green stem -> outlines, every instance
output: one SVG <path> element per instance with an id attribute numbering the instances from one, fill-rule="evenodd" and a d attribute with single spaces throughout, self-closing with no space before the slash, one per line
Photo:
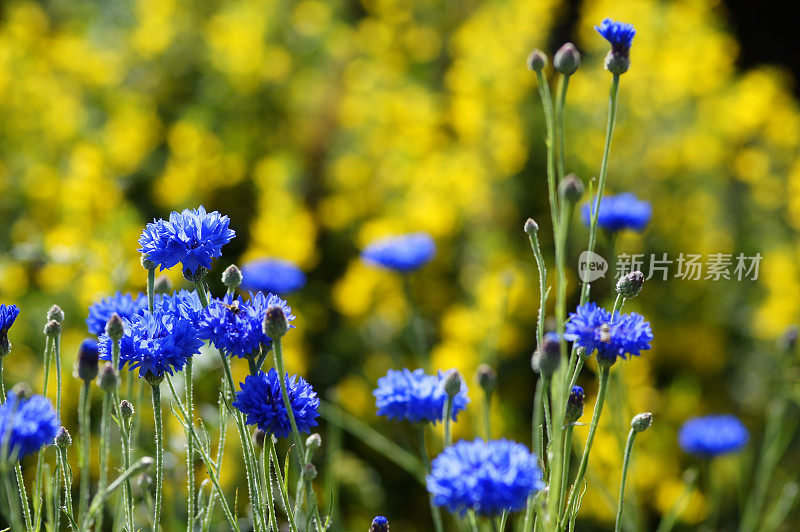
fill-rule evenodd
<path id="1" fill-rule="evenodd" d="M 16 502 L 12 494 L 14 490 L 12 485 L 10 473 L 4 463 L 2 470 L 2 475 L 5 486 L 5 490 L 12 529 L 13 530 L 30 530 L 31 528 L 27 523 L 24 527 L 19 518 L 19 513 L 16 508 Z"/>
<path id="2" fill-rule="evenodd" d="M 426 440 L 426 428 L 423 424 L 418 430 L 419 449 L 424 468 L 426 475 L 430 470 L 430 460 L 427 449 Z M 437 532 L 443 532 L 444 530 L 441 514 L 439 508 L 434 503 L 432 493 L 429 497 L 429 503 L 435 530 Z"/>
<path id="3" fill-rule="evenodd" d="M 30 504 L 25 485 L 20 461 L 17 461 L 14 466 L 20 503 L 22 507 L 23 515 L 27 529 L 32 530 L 34 529 L 33 518 L 31 513 Z"/>
<path id="4" fill-rule="evenodd" d="M 136 462 L 133 466 L 126 470 L 118 477 L 106 488 L 102 491 L 98 492 L 93 499 L 82 525 L 82 530 L 90 530 L 95 513 L 100 511 L 103 506 L 106 499 L 127 480 L 131 477 L 147 469 L 152 463 L 152 459 L 146 458 L 142 458 Z M 158 528 L 158 522 L 154 522 L 154 529 Z"/>
<path id="5" fill-rule="evenodd" d="M 492 393 L 485 393 L 484 396 L 484 437 L 487 442 L 491 440 L 491 405 Z"/>
<path id="6" fill-rule="evenodd" d="M 577 475 L 571 490 L 569 499 L 566 508 L 565 519 L 570 515 L 576 502 L 580 490 L 580 486 L 586 472 L 589 456 L 601 414 L 607 391 L 610 372 L 610 367 L 602 366 L 600 370 L 599 386 L 598 393 L 585 447 L 580 463 Z"/>
<path id="7" fill-rule="evenodd" d="M 0 355 L 0 405 L 5 403 L 6 394 L 4 382 L 4 366 L 3 361 L 6 356 Z"/>
<path id="8" fill-rule="evenodd" d="M 559 496 L 559 501 L 563 501 L 566 494 L 567 480 L 569 469 L 569 459 L 571 454 L 573 430 L 574 428 L 573 424 L 569 424 L 566 428 L 563 449 L 563 461 L 560 493 Z"/>
<path id="9" fill-rule="evenodd" d="M 158 532 L 160 526 L 163 483 L 163 424 L 161 406 L 160 384 L 151 383 L 152 393 L 152 401 L 154 413 L 155 433 L 156 459 L 155 465 L 156 471 L 155 498 L 154 502 L 153 525 L 154 532 Z"/>
<path id="10" fill-rule="evenodd" d="M 80 394 L 79 403 L 79 430 L 81 437 L 82 451 L 80 455 L 81 481 L 80 479 L 79 517 L 79 521 L 83 521 L 88 508 L 90 493 L 90 454 L 91 450 L 90 421 L 90 411 L 91 407 L 90 392 L 91 381 L 84 381 Z"/>
<path id="11" fill-rule="evenodd" d="M 444 412 L 445 416 L 444 421 L 444 435 L 443 440 L 444 444 L 444 448 L 451 446 L 452 442 L 451 426 L 451 422 L 453 407 L 453 398 L 448 395 Z"/>
<path id="12" fill-rule="evenodd" d="M 71 518 L 74 519 L 72 500 L 72 478 L 71 469 L 68 460 L 66 449 L 57 448 L 58 457 L 64 480 L 64 502 L 66 507 L 66 511 Z M 60 508 L 58 508 L 56 512 L 60 512 Z"/>
<path id="13" fill-rule="evenodd" d="M 281 470 L 280 462 L 277 455 L 273 439 L 271 435 L 267 435 L 265 442 L 268 447 L 271 459 L 275 465 L 277 484 L 278 484 L 280 497 L 286 513 L 291 532 L 297 532 L 294 515 L 289 500 L 288 494 Z"/>
<path id="14" fill-rule="evenodd" d="M 99 457 L 100 461 L 99 479 L 97 489 L 99 493 L 104 492 L 107 486 L 108 465 L 110 444 L 110 431 L 111 405 L 112 393 L 104 393 L 102 404 L 102 409 L 100 443 Z M 103 503 L 101 500 L 96 522 L 97 526 L 97 530 L 103 530 Z"/>
<path id="15" fill-rule="evenodd" d="M 428 359 L 428 345 L 425 332 L 425 325 L 419 308 L 413 295 L 409 275 L 403 275 L 403 289 L 410 311 L 410 323 L 415 352 L 421 367 L 427 367 Z"/>
<path id="16" fill-rule="evenodd" d="M 53 349 L 55 362 L 57 391 L 56 400 L 56 411 L 61 418 L 62 394 L 62 383 L 61 360 L 61 351 L 60 347 L 61 345 L 60 338 L 61 340 L 60 334 L 53 339 Z"/>
<path id="17" fill-rule="evenodd" d="M 155 267 L 151 268 L 147 268 L 147 289 L 148 309 L 150 313 L 154 312 L 154 294 L 155 274 Z"/>
<path id="18" fill-rule="evenodd" d="M 618 532 L 621 530 L 622 519 L 626 482 L 627 474 L 631 455 L 636 435 L 636 431 L 632 428 L 629 433 L 625 449 L 621 480 L 620 489 L 618 508 L 616 519 L 615 531 Z"/>
<path id="19" fill-rule="evenodd" d="M 547 148 L 547 168 L 548 190 L 551 209 L 551 216 L 552 226 L 555 232 L 558 225 L 558 206 L 556 188 L 555 149 L 554 122 L 554 115 L 552 102 L 550 94 L 549 86 L 543 72 L 537 72 L 538 88 L 543 107 L 547 134 L 546 138 Z"/>
<path id="20" fill-rule="evenodd" d="M 222 462 L 226 440 L 227 426 L 227 409 L 224 404 L 224 399 L 227 388 L 226 380 L 223 380 L 220 385 L 219 408 L 220 429 L 215 464 L 218 471 Z M 202 528 L 203 532 L 209 532 L 214 508 L 216 500 L 216 491 L 212 491 L 209 500 L 208 507 L 205 514 Z M 218 478 L 215 479 L 218 483 Z"/>
<path id="21" fill-rule="evenodd" d="M 698 475 L 695 470 L 690 470 L 685 473 L 684 478 L 688 477 L 685 488 L 667 513 L 662 519 L 657 529 L 657 532 L 670 532 L 682 511 L 688 498 L 694 490 L 697 482 Z"/>
<path id="22" fill-rule="evenodd" d="M 561 76 L 559 86 L 559 94 L 556 101 L 555 116 L 556 122 L 555 126 L 558 139 L 558 144 L 557 173 L 559 181 L 565 176 L 565 154 L 566 150 L 564 121 L 566 102 L 566 97 L 570 76 Z"/>
<path id="23" fill-rule="evenodd" d="M 193 532 L 196 519 L 195 482 L 194 459 L 195 454 L 194 449 L 194 443 L 192 437 L 187 437 L 187 504 L 187 532 Z M 193 361 L 191 357 L 187 359 L 184 374 L 185 380 L 186 408 L 188 417 L 186 422 L 193 425 L 194 416 L 193 399 Z"/>

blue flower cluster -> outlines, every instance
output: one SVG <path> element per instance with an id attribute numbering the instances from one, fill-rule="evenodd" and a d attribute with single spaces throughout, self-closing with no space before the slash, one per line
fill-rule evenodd
<path id="1" fill-rule="evenodd" d="M 290 434 L 292 429 L 282 397 L 278 374 L 272 367 L 267 374 L 261 371 L 256 375 L 247 376 L 244 383 L 240 383 L 241 391 L 236 393 L 236 401 L 231 404 L 246 415 L 246 423 L 257 427 L 268 434 L 273 434 L 277 437 L 284 438 Z M 317 426 L 319 399 L 310 384 L 301 377 L 295 375 L 290 378 L 287 372 L 285 379 L 287 391 L 298 430 L 303 433 L 309 433 L 311 428 Z"/>
<path id="2" fill-rule="evenodd" d="M 261 292 L 250 292 L 250 300 L 244 301 L 240 296 L 235 299 L 228 297 L 212 300 L 209 304 L 198 316 L 197 325 L 200 337 L 211 341 L 217 348 L 226 353 L 241 358 L 247 358 L 257 354 L 262 345 L 267 350 L 271 349 L 272 339 L 264 332 L 263 325 L 268 309 L 272 307 L 281 307 L 288 322 L 292 322 L 295 318 L 285 300 L 274 294 L 265 294 Z"/>
<path id="3" fill-rule="evenodd" d="M 115 295 L 104 298 L 89 307 L 86 323 L 90 333 L 99 336 L 103 334 L 107 323 L 111 316 L 116 313 L 120 318 L 129 319 L 147 309 L 148 303 L 146 295 L 140 293 L 135 298 L 130 294 L 123 294 L 118 291 Z"/>
<path id="4" fill-rule="evenodd" d="M 242 268 L 242 289 L 258 291 L 267 293 L 284 294 L 298 290 L 305 286 L 307 280 L 305 274 L 293 263 L 285 260 L 275 259 L 261 259 L 245 264 Z"/>
<path id="5" fill-rule="evenodd" d="M 615 21 L 609 18 L 605 18 L 600 25 L 594 27 L 602 37 L 603 36 L 611 45 L 614 52 L 623 54 L 628 52 L 631 47 L 633 39 L 636 33 L 633 25 Z"/>
<path id="6" fill-rule="evenodd" d="M 148 224 L 139 238 L 139 252 L 162 269 L 168 269 L 181 262 L 185 275 L 189 276 L 200 268 L 210 268 L 213 259 L 221 256 L 221 248 L 235 237 L 235 232 L 229 228 L 230 218 L 215 211 L 208 213 L 201 205 L 198 209 L 185 209 L 180 213 L 172 212 L 167 220 L 160 219 Z"/>
<path id="7" fill-rule="evenodd" d="M 60 424 L 56 413 L 51 402 L 41 395 L 34 395 L 28 398 L 20 398 L 11 390 L 7 395 L 6 402 L 0 406 L 0 449 L 5 448 L 8 454 L 1 459 L 12 457 L 23 458 L 38 451 L 44 446 L 52 443 L 58 431 Z"/>
<path id="8" fill-rule="evenodd" d="M 692 418 L 685 422 L 679 433 L 679 444 L 686 453 L 708 458 L 737 451 L 743 448 L 749 439 L 748 429 L 734 415 L 711 415 L 709 416 Z"/>
<path id="9" fill-rule="evenodd" d="M 637 231 L 642 231 L 650 221 L 652 214 L 652 206 L 648 201 L 640 200 L 632 193 L 625 193 L 614 196 L 606 196 L 601 200 L 598 218 L 598 226 L 611 233 L 626 229 L 631 229 Z M 585 225 L 590 226 L 593 213 L 591 204 L 584 204 L 582 210 L 582 218 Z"/>
<path id="10" fill-rule="evenodd" d="M 579 346 L 583 347 L 590 353 L 596 350 L 599 358 L 604 362 L 610 365 L 616 362 L 618 356 L 625 359 L 627 355 L 639 356 L 641 351 L 650 349 L 650 342 L 654 339 L 650 324 L 640 315 L 636 313 L 624 314 L 617 312 L 612 316 L 610 312 L 591 302 L 578 307 L 575 312 L 570 314 L 570 318 L 566 325 L 565 339 L 575 342 Z"/>
<path id="11" fill-rule="evenodd" d="M 437 375 L 428 375 L 421 368 L 411 371 L 405 368 L 400 371 L 390 369 L 385 376 L 378 379 L 378 387 L 372 392 L 376 399 L 377 414 L 398 421 L 407 420 L 413 423 L 442 421 L 444 416 L 444 407 L 447 397 L 443 387 L 443 383 L 445 374 L 441 372 Z M 455 421 L 458 413 L 466 408 L 469 399 L 467 395 L 467 388 L 462 380 L 461 391 L 453 397 L 452 419 Z"/>
<path id="12" fill-rule="evenodd" d="M 155 310 L 159 311 L 163 313 L 172 314 L 183 318 L 196 325 L 204 308 L 199 296 L 196 291 L 180 290 L 170 294 L 157 294 L 154 301 Z"/>
<path id="13" fill-rule="evenodd" d="M 361 257 L 367 262 L 385 268 L 401 272 L 409 272 L 417 269 L 427 263 L 435 256 L 436 246 L 432 238 L 427 233 L 413 233 L 400 236 L 383 239 L 372 243 L 362 250 Z"/>
<path id="14" fill-rule="evenodd" d="M 427 477 L 427 489 L 433 496 L 435 505 L 447 507 L 451 512 L 463 514 L 469 509 L 483 516 L 497 516 L 506 511 L 513 512 L 524 508 L 531 493 L 543 489 L 542 473 L 537 463 L 537 457 L 521 444 L 503 439 L 486 442 L 481 439 L 470 441 L 460 441 L 446 449 L 432 461 L 430 473 Z"/>
<path id="15" fill-rule="evenodd" d="M 129 319 L 123 319 L 124 334 L 120 341 L 120 369 L 127 365 L 129 370 L 138 369 L 139 377 L 160 381 L 166 373 L 170 375 L 183 368 L 188 358 L 198 353 L 203 344 L 193 323 L 181 315 L 160 311 L 153 313 L 145 310 Z M 111 361 L 113 340 L 104 332 L 98 340 L 102 360 Z"/>
<path id="16" fill-rule="evenodd" d="M 13 325 L 21 310 L 15 305 L 10 305 L 0 304 L 0 356 L 6 356 L 10 350 L 10 344 L 8 340 L 7 333 L 8 329 Z"/>

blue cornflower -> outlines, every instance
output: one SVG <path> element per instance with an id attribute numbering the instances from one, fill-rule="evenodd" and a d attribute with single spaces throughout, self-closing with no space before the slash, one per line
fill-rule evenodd
<path id="1" fill-rule="evenodd" d="M 642 231 L 650 221 L 652 214 L 652 207 L 649 202 L 637 199 L 633 193 L 623 193 L 615 196 L 607 196 L 601 199 L 598 221 L 598 226 L 612 233 L 624 229 L 631 229 L 637 231 Z M 584 225 L 590 226 L 593 213 L 589 203 L 582 206 L 582 217 Z"/>
<path id="2" fill-rule="evenodd" d="M 156 294 L 155 299 L 155 307 L 160 309 L 162 312 L 176 314 L 188 320 L 196 325 L 200 315 L 204 308 L 197 292 L 182 289 L 171 294 Z"/>
<path id="3" fill-rule="evenodd" d="M 733 415 L 711 415 L 709 416 L 692 418 L 685 422 L 679 433 L 679 443 L 682 449 L 688 453 L 708 458 L 723 454 L 737 451 L 744 447 L 749 438 L 749 433 L 745 426 Z"/>
<path id="4" fill-rule="evenodd" d="M 389 532 L 389 524 L 388 519 L 384 516 L 376 516 L 373 520 L 370 527 L 369 532 Z"/>
<path id="5" fill-rule="evenodd" d="M 118 291 L 115 295 L 104 298 L 89 307 L 88 315 L 86 322 L 89 332 L 98 336 L 104 333 L 106 325 L 108 321 L 114 313 L 118 314 L 121 318 L 130 319 L 135 315 L 140 313 L 148 307 L 147 295 L 140 293 L 134 298 L 131 294 L 123 294 Z"/>
<path id="6" fill-rule="evenodd" d="M 446 373 L 440 372 L 436 375 L 427 375 L 423 369 L 409 370 L 405 368 L 401 371 L 389 370 L 385 376 L 378 379 L 378 387 L 372 392 L 376 399 L 377 414 L 398 421 L 407 420 L 413 423 L 442 421 L 444 416 L 444 407 L 447 397 L 443 384 Z M 466 408 L 469 399 L 467 395 L 467 388 L 462 379 L 461 391 L 454 396 L 452 418 L 455 422 L 458 413 Z"/>
<path id="7" fill-rule="evenodd" d="M 616 313 L 612 316 L 610 312 L 591 302 L 578 307 L 575 312 L 570 314 L 570 318 L 566 325 L 565 339 L 575 342 L 579 346 L 585 348 L 589 354 L 596 350 L 598 354 L 598 361 L 610 365 L 615 362 L 618 356 L 626 359 L 627 355 L 640 356 L 640 351 L 649 349 L 653 336 L 650 324 L 640 315 L 635 313 L 625 314 Z"/>
<path id="8" fill-rule="evenodd" d="M 389 269 L 401 272 L 409 272 L 419 268 L 431 260 L 436 252 L 436 246 L 433 240 L 428 234 L 420 232 L 382 239 L 374 242 L 364 248 L 361 254 L 362 259 L 369 263 Z"/>
<path id="9" fill-rule="evenodd" d="M 236 401 L 231 404 L 246 415 L 246 423 L 257 427 L 266 433 L 281 438 L 287 437 L 291 432 L 291 426 L 282 397 L 278 374 L 272 367 L 267 374 L 260 370 L 257 375 L 246 376 L 244 383 L 240 383 L 241 391 L 236 393 Z M 299 433 L 309 433 L 311 428 L 317 426 L 319 400 L 316 393 L 308 382 L 297 375 L 290 377 L 287 372 L 285 379 L 288 394 Z"/>
<path id="10" fill-rule="evenodd" d="M 0 450 L 7 449 L 8 454 L 1 459 L 15 456 L 20 459 L 36 452 L 45 445 L 52 444 L 60 426 L 59 420 L 51 402 L 41 395 L 33 395 L 28 398 L 19 398 L 13 391 L 9 391 L 5 403 L 0 406 Z"/>
<path id="11" fill-rule="evenodd" d="M 431 462 L 431 473 L 427 477 L 427 489 L 433 496 L 433 502 L 439 506 L 446 506 L 451 512 L 463 514 L 469 509 L 483 516 L 497 516 L 505 511 L 514 512 L 525 508 L 529 495 L 544 488 L 541 471 L 537 463 L 537 457 L 521 444 L 503 439 L 486 442 L 481 439 L 470 441 L 460 441 L 447 448 Z"/>
<path id="12" fill-rule="evenodd" d="M 168 269 L 181 262 L 185 275 L 190 276 L 200 268 L 210 268 L 212 259 L 222 256 L 221 248 L 235 237 L 235 232 L 229 228 L 230 218 L 215 211 L 207 213 L 204 207 L 200 206 L 196 209 L 185 209 L 180 213 L 172 212 L 167 220 L 160 219 L 148 224 L 139 239 L 140 247 L 138 251 L 147 259 L 158 265 L 162 269 Z"/>
<path id="13" fill-rule="evenodd" d="M 129 370 L 137 369 L 141 378 L 158 381 L 166 374 L 172 375 L 174 371 L 182 369 L 189 357 L 198 354 L 203 342 L 198 336 L 198 332 L 192 322 L 182 316 L 162 311 L 158 309 L 154 315 L 146 310 L 128 320 L 123 318 L 124 334 L 120 341 L 120 370 L 127 364 Z M 98 338 L 102 360 L 111 360 L 113 343 L 110 337 L 105 333 Z"/>
<path id="14" fill-rule="evenodd" d="M 280 294 L 288 293 L 301 289 L 306 283 L 306 276 L 296 265 L 289 261 L 277 259 L 261 259 L 245 264 L 242 268 L 242 288 L 249 290 Z"/>
<path id="15" fill-rule="evenodd" d="M 209 340 L 220 350 L 230 355 L 234 355 L 240 358 L 247 358 L 257 354 L 260 347 L 264 346 L 266 350 L 271 349 L 272 339 L 262 330 L 268 308 L 280 305 L 288 322 L 292 322 L 295 318 L 285 300 L 274 294 L 255 293 L 251 292 L 249 301 L 244 301 L 240 295 L 235 300 L 228 296 L 222 299 L 215 299 L 198 315 L 197 326 L 201 338 Z"/>
<path id="16" fill-rule="evenodd" d="M 21 310 L 15 305 L 10 305 L 0 304 L 0 356 L 4 356 L 7 355 L 11 347 L 7 337 L 8 330 L 14 323 Z"/>
<path id="17" fill-rule="evenodd" d="M 603 36 L 611 45 L 614 52 L 622 54 L 626 54 L 630 49 L 636 32 L 633 25 L 615 21 L 609 18 L 605 18 L 600 25 L 594 27 L 602 37 Z"/>

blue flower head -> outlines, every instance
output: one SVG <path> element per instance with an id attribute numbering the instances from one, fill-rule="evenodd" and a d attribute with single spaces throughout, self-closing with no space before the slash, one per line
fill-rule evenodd
<path id="1" fill-rule="evenodd" d="M 155 305 L 161 312 L 171 314 L 182 317 L 196 325 L 201 314 L 204 308 L 196 291 L 180 290 L 170 294 L 156 294 L 155 299 Z"/>
<path id="2" fill-rule="evenodd" d="M 570 318 L 566 325 L 565 339 L 575 342 L 579 346 L 585 348 L 589 354 L 596 350 L 598 355 L 598 361 L 611 366 L 619 357 L 626 359 L 628 355 L 639 356 L 641 351 L 650 349 L 650 342 L 654 339 L 650 324 L 640 315 L 635 313 L 625 314 L 616 313 L 612 316 L 610 312 L 591 302 L 578 307 L 575 312 L 570 314 Z"/>
<path id="3" fill-rule="evenodd" d="M 246 415 L 246 423 L 257 427 L 266 433 L 281 438 L 287 437 L 291 432 L 291 426 L 282 397 L 278 374 L 272 367 L 267 374 L 261 371 L 256 375 L 247 376 L 244 383 L 240 383 L 241 391 L 236 393 L 236 401 L 231 404 Z M 290 378 L 287 372 L 285 376 L 285 383 L 298 430 L 303 433 L 309 433 L 311 428 L 317 426 L 319 399 L 310 384 L 301 377 L 295 375 Z"/>
<path id="4" fill-rule="evenodd" d="M 436 255 L 436 246 L 432 238 L 427 233 L 415 233 L 383 239 L 372 243 L 365 248 L 361 254 L 362 259 L 371 264 L 400 272 L 409 272 L 417 269 L 430 261 Z"/>
<path id="5" fill-rule="evenodd" d="M 60 426 L 58 418 L 51 402 L 41 395 L 34 395 L 28 398 L 19 398 L 14 392 L 10 391 L 4 404 L 0 406 L 0 450 L 7 449 L 8 454 L 0 459 L 11 457 L 23 458 L 40 450 L 44 445 L 52 444 Z"/>
<path id="6" fill-rule="evenodd" d="M 172 212 L 167 220 L 160 219 L 148 224 L 139 239 L 139 252 L 162 269 L 168 269 L 181 262 L 185 275 L 189 276 L 200 268 L 210 268 L 213 259 L 222 256 L 221 248 L 235 237 L 235 232 L 229 228 L 230 218 L 215 211 L 207 213 L 204 207 L 200 206 L 196 209 L 185 209 L 180 213 Z"/>
<path id="7" fill-rule="evenodd" d="M 389 532 L 389 524 L 388 519 L 384 516 L 376 516 L 373 520 L 370 527 L 369 532 Z"/>
<path id="8" fill-rule="evenodd" d="M 157 309 L 153 315 L 147 310 L 129 320 L 123 319 L 124 334 L 120 341 L 120 369 L 127 365 L 129 370 L 137 369 L 141 378 L 160 381 L 165 374 L 173 375 L 173 371 L 180 371 L 190 357 L 198 353 L 203 344 L 194 325 L 187 319 L 179 315 L 168 313 Z M 98 339 L 102 359 L 108 361 L 112 359 L 113 340 L 105 333 Z"/>
<path id="9" fill-rule="evenodd" d="M 267 350 L 271 349 L 272 339 L 263 331 L 263 325 L 268 309 L 273 306 L 281 306 L 288 322 L 294 321 L 295 317 L 287 303 L 275 294 L 265 294 L 261 292 L 251 293 L 249 301 L 244 301 L 240 295 L 236 299 L 226 296 L 223 300 L 215 299 L 198 315 L 197 326 L 201 338 L 209 340 L 220 350 L 230 355 L 234 355 L 240 358 L 248 358 L 257 354 L 262 346 Z"/>
<path id="10" fill-rule="evenodd" d="M 541 471 L 537 463 L 537 458 L 524 445 L 503 439 L 486 442 L 480 439 L 472 441 L 460 441 L 447 448 L 431 462 L 431 473 L 427 477 L 427 489 L 433 496 L 435 505 L 447 507 L 451 512 L 463 514 L 470 509 L 483 516 L 497 516 L 506 511 L 515 512 L 525 508 L 529 495 L 544 488 Z"/>
<path id="11" fill-rule="evenodd" d="M 583 388 L 579 386 L 573 385 L 567 403 L 565 418 L 565 423 L 569 424 L 574 423 L 583 415 L 585 395 Z"/>
<path id="12" fill-rule="evenodd" d="M 652 217 L 652 207 L 649 202 L 637 199 L 633 193 L 624 193 L 614 196 L 607 196 L 601 199 L 598 220 L 598 226 L 611 233 L 626 229 L 630 229 L 642 232 Z M 584 225 L 590 226 L 593 213 L 590 204 L 584 204 L 582 208 L 582 217 Z"/>
<path id="13" fill-rule="evenodd" d="M 633 25 L 615 21 L 609 18 L 605 18 L 599 26 L 595 26 L 595 28 L 601 36 L 605 38 L 611 45 L 614 52 L 621 54 L 627 54 L 631 47 L 633 39 L 636 33 Z"/>
<path id="14" fill-rule="evenodd" d="M 296 265 L 289 261 L 277 259 L 262 259 L 245 264 L 242 269 L 242 288 L 249 290 L 259 291 L 267 293 L 284 294 L 301 289 L 306 283 L 306 276 Z"/>
<path id="15" fill-rule="evenodd" d="M 15 305 L 10 305 L 0 304 L 0 356 L 6 356 L 10 350 L 11 347 L 7 337 L 7 331 L 14 323 L 21 310 Z"/>
<path id="16" fill-rule="evenodd" d="M 108 321 L 115 312 L 122 318 L 130 320 L 133 316 L 140 313 L 148 307 L 147 297 L 143 294 L 138 294 L 135 298 L 130 294 L 123 294 L 118 291 L 115 295 L 104 298 L 90 306 L 86 323 L 90 333 L 99 336 L 105 332 L 105 328 Z"/>
<path id="17" fill-rule="evenodd" d="M 385 376 L 378 379 L 378 387 L 372 392 L 376 399 L 377 414 L 398 421 L 407 420 L 413 423 L 442 421 L 444 416 L 444 407 L 447 397 L 444 390 L 443 381 L 446 374 L 440 371 L 438 375 L 428 375 L 421 369 L 411 371 L 405 368 L 400 371 L 390 369 Z M 452 418 L 455 422 L 458 413 L 466 408 L 469 399 L 467 395 L 467 388 L 462 380 L 461 391 L 454 396 Z"/>
<path id="18" fill-rule="evenodd" d="M 679 433 L 679 443 L 684 452 L 707 458 L 737 451 L 743 448 L 749 439 L 749 433 L 745 426 L 733 415 L 711 415 L 709 416 L 692 418 L 685 422 Z"/>

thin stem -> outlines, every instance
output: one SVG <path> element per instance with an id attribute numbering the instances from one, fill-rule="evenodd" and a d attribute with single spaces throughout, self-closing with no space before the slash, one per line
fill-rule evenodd
<path id="1" fill-rule="evenodd" d="M 224 404 L 225 396 L 227 388 L 227 384 L 224 378 L 220 385 L 219 408 L 220 427 L 216 458 L 215 460 L 216 468 L 219 469 L 223 457 L 226 440 L 227 426 L 227 409 Z M 205 532 L 210 531 L 211 522 L 216 499 L 216 492 L 212 491 L 209 497 L 208 507 L 205 514 L 202 529 Z"/>
<path id="2" fill-rule="evenodd" d="M 561 75 L 560 79 L 558 97 L 556 101 L 555 113 L 556 125 L 556 134 L 558 138 L 558 144 L 557 173 L 559 181 L 565 176 L 565 154 L 566 150 L 564 121 L 566 102 L 566 96 L 570 77 Z"/>
<path id="3" fill-rule="evenodd" d="M 282 473 L 279 459 L 278 459 L 274 443 L 271 435 L 268 435 L 265 442 L 268 447 L 271 459 L 271 461 L 275 464 L 276 478 L 282 503 L 284 507 L 290 527 L 292 532 L 297 532 L 294 515 L 291 506 Z"/>
<path id="4" fill-rule="evenodd" d="M 610 371 L 610 367 L 602 366 L 600 372 L 598 393 L 590 426 L 584 451 L 581 460 L 576 478 L 571 490 L 569 499 L 566 508 L 565 518 L 568 517 L 577 499 L 581 483 L 585 475 L 589 456 L 601 414 L 607 391 Z"/>
<path id="5" fill-rule="evenodd" d="M 62 383 L 61 360 L 61 337 L 60 334 L 53 339 L 53 350 L 55 362 L 57 391 L 56 400 L 56 411 L 60 417 L 61 416 L 62 396 Z"/>
<path id="6" fill-rule="evenodd" d="M 687 479 L 685 488 L 667 513 L 662 519 L 657 529 L 657 532 L 670 532 L 674 526 L 677 519 L 684 509 L 685 504 L 688 498 L 695 489 L 698 476 L 697 471 L 693 469 L 688 471 L 683 475 Z"/>
<path id="7" fill-rule="evenodd" d="M 84 381 L 80 394 L 79 403 L 79 431 L 81 436 L 82 450 L 79 461 L 81 470 L 79 507 L 78 517 L 80 522 L 85 517 L 89 502 L 90 492 L 90 452 L 91 447 L 90 432 L 90 411 L 91 407 L 90 394 L 90 389 L 91 381 Z"/>
<path id="8" fill-rule="evenodd" d="M 112 393 L 104 393 L 102 404 L 101 430 L 100 439 L 100 464 L 99 477 L 97 489 L 99 493 L 104 491 L 107 486 L 108 465 L 110 445 L 110 426 Z M 102 530 L 103 520 L 103 503 L 101 500 L 96 522 L 98 530 Z"/>
<path id="9" fill-rule="evenodd" d="M 543 107 L 547 133 L 546 137 L 547 149 L 547 168 L 548 190 L 551 209 L 551 219 L 554 232 L 558 226 L 558 206 L 556 190 L 555 150 L 554 121 L 554 115 L 549 86 L 543 72 L 537 72 L 538 88 Z"/>
<path id="10" fill-rule="evenodd" d="M 27 529 L 33 529 L 33 518 L 31 513 L 30 504 L 25 485 L 20 461 L 17 461 L 14 466 L 20 503 L 22 507 L 23 515 Z"/>
<path id="11" fill-rule="evenodd" d="M 444 448 L 451 446 L 452 442 L 451 426 L 451 422 L 453 407 L 453 398 L 448 395 L 446 402 L 444 413 L 445 414 L 444 423 L 444 437 L 443 435 Z"/>
<path id="12" fill-rule="evenodd" d="M 138 461 L 130 468 L 126 470 L 118 477 L 105 489 L 97 493 L 94 498 L 83 522 L 82 530 L 89 530 L 91 526 L 94 516 L 102 507 L 106 499 L 127 480 L 131 477 L 147 469 L 152 463 L 151 459 L 147 458 L 143 458 Z M 154 522 L 154 531 L 157 527 L 158 523 Z"/>
<path id="13" fill-rule="evenodd" d="M 154 501 L 153 528 L 154 532 L 158 532 L 160 526 L 163 483 L 163 425 L 161 405 L 160 385 L 151 383 L 152 393 L 152 401 L 154 413 L 155 431 L 156 460 L 155 464 L 156 472 L 155 497 Z"/>
<path id="14" fill-rule="evenodd" d="M 570 424 L 566 427 L 563 448 L 563 459 L 561 487 L 559 497 L 559 501 L 563 501 L 566 493 L 567 481 L 569 470 L 569 459 L 571 454 L 573 430 L 575 425 Z"/>
<path id="15" fill-rule="evenodd" d="M 25 529 L 30 530 L 31 527 L 26 523 L 25 528 L 19 518 L 19 513 L 16 509 L 16 502 L 12 494 L 14 490 L 12 485 L 10 473 L 7 470 L 6 463 L 3 464 L 2 473 L 3 481 L 5 485 L 5 490 L 10 518 L 12 526 L 12 530 L 21 530 Z"/>
<path id="16" fill-rule="evenodd" d="M 147 289 L 148 309 L 150 313 L 154 313 L 154 295 L 155 273 L 155 266 L 152 268 L 147 268 Z"/>
<path id="17" fill-rule="evenodd" d="M 636 431 L 632 428 L 629 433 L 627 440 L 624 456 L 621 481 L 618 508 L 615 529 L 618 532 L 621 530 L 622 519 L 626 481 L 628 468 L 633 447 L 636 435 Z"/>
<path id="18" fill-rule="evenodd" d="M 423 424 L 418 431 L 419 450 L 426 475 L 430 470 L 430 460 L 427 449 L 426 440 L 426 428 Z M 439 508 L 434 503 L 433 496 L 432 493 L 429 497 L 429 503 L 435 530 L 437 532 L 443 532 L 444 530 L 441 514 Z"/>
<path id="19" fill-rule="evenodd" d="M 195 482 L 194 457 L 194 443 L 192 437 L 187 437 L 187 532 L 193 532 L 196 519 Z M 185 385 L 187 418 L 186 422 L 192 425 L 194 420 L 193 397 L 193 361 L 191 357 L 187 359 L 184 371 Z"/>
<path id="20" fill-rule="evenodd" d="M 492 393 L 484 393 L 484 406 L 483 410 L 484 414 L 484 435 L 487 442 L 491 440 L 491 405 Z"/>
<path id="21" fill-rule="evenodd" d="M 0 355 L 0 405 L 4 404 L 6 395 L 5 387 L 4 382 L 4 366 L 3 361 L 6 356 Z"/>
<path id="22" fill-rule="evenodd" d="M 410 323 L 415 353 L 421 366 L 423 367 L 427 366 L 428 358 L 428 345 L 425 330 L 425 325 L 419 308 L 413 295 L 409 275 L 403 275 L 403 288 L 405 297 L 410 310 Z"/>
<path id="23" fill-rule="evenodd" d="M 64 500 L 66 508 L 66 511 L 70 517 L 74 519 L 72 500 L 72 476 L 66 449 L 57 448 L 58 457 L 64 480 Z M 60 513 L 60 507 L 56 511 Z"/>

